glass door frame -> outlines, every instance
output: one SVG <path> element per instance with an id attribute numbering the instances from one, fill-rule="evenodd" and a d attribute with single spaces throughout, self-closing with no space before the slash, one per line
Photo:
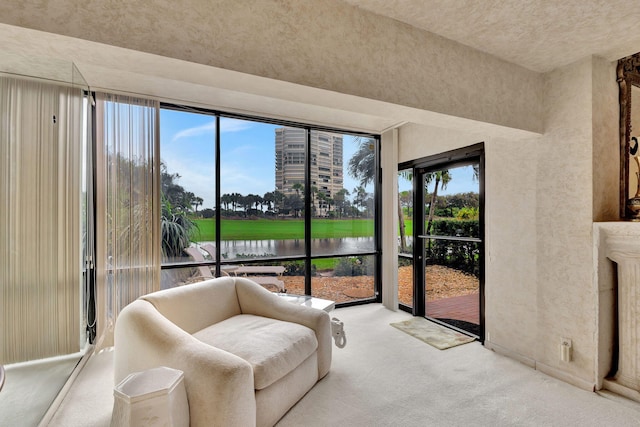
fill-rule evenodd
<path id="1" fill-rule="evenodd" d="M 479 143 L 474 145 L 402 163 L 398 166 L 398 170 L 413 169 L 413 204 L 414 208 L 413 233 L 413 307 L 408 307 L 400 304 L 400 309 L 411 312 L 415 316 L 426 317 L 426 297 L 424 240 L 425 230 L 424 220 L 425 216 L 424 177 L 426 173 L 463 166 L 477 164 L 479 165 L 479 214 L 480 219 L 479 228 L 480 251 L 479 258 L 479 295 L 480 331 L 479 340 L 483 344 L 485 333 L 485 282 L 484 277 L 485 268 L 484 264 L 485 240 L 485 166 L 484 143 Z M 440 323 L 439 321 L 429 318 L 434 321 Z"/>

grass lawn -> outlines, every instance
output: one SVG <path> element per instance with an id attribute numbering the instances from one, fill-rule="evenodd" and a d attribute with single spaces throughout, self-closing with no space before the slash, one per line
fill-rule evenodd
<path id="1" fill-rule="evenodd" d="M 413 220 L 411 219 L 405 219 L 405 235 L 410 236 L 414 235 L 413 234 Z"/>
<path id="2" fill-rule="evenodd" d="M 221 238 L 225 240 L 267 240 L 304 239 L 304 220 L 297 220 L 289 219 L 283 220 L 259 219 L 251 220 L 221 219 Z M 373 219 L 312 219 L 312 239 L 322 238 L 369 237 L 374 235 L 374 224 Z M 215 219 L 193 219 L 200 230 L 193 237 L 193 241 L 215 241 Z"/>

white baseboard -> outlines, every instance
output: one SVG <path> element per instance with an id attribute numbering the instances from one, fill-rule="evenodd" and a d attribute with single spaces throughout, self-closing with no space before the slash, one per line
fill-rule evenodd
<path id="1" fill-rule="evenodd" d="M 536 367 L 536 361 L 519 353 L 512 351 L 492 342 L 485 340 L 484 345 L 487 348 L 497 353 L 505 356 L 515 360 L 533 369 L 537 368 Z"/>
<path id="2" fill-rule="evenodd" d="M 594 382 L 585 380 L 563 371 L 540 362 L 536 362 L 536 369 L 550 376 L 573 385 L 584 390 L 595 392 L 596 388 L 596 384 Z"/>
<path id="3" fill-rule="evenodd" d="M 497 344 L 487 341 L 484 342 L 485 347 L 497 353 L 513 359 L 533 369 L 535 369 L 545 374 L 588 391 L 596 391 L 596 384 L 573 375 L 535 360 L 531 358 L 503 347 Z"/>
<path id="4" fill-rule="evenodd" d="M 623 385 L 619 384 L 615 381 L 605 379 L 603 383 L 603 388 L 612 392 L 616 394 L 632 400 L 636 402 L 640 402 L 640 392 L 629 388 Z"/>

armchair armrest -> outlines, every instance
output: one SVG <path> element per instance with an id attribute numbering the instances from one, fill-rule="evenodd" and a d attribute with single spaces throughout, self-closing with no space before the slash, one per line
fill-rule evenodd
<path id="1" fill-rule="evenodd" d="M 329 314 L 322 310 L 294 304 L 284 300 L 247 278 L 235 278 L 236 290 L 241 311 L 246 314 L 251 314 L 299 324 L 314 330 L 318 343 L 318 379 L 324 377 L 329 371 L 331 363 L 332 351 L 331 323 Z"/>
<path id="2" fill-rule="evenodd" d="M 246 361 L 232 354 L 201 342 L 174 324 L 157 311 L 150 302 L 138 299 L 125 308 L 118 317 L 115 330 L 115 379 L 116 383 L 125 378 L 128 374 L 160 366 L 166 366 L 183 371 L 190 412 L 191 426 L 217 426 L 227 422 L 236 425 L 255 425 L 256 419 L 255 396 L 252 367 Z"/>

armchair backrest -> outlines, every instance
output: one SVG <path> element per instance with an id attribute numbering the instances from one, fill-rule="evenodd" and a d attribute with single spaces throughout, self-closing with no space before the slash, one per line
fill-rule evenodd
<path id="1" fill-rule="evenodd" d="M 240 307 L 233 278 L 227 277 L 221 277 L 148 294 L 139 298 L 149 302 L 165 317 L 188 333 L 192 334 L 206 327 L 241 313 Z"/>

